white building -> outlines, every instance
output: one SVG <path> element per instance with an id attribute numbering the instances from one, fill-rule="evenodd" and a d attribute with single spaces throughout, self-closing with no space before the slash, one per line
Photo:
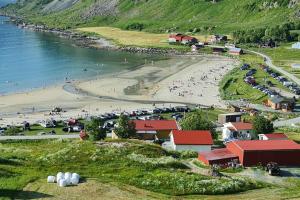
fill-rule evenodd
<path id="1" fill-rule="evenodd" d="M 237 122 L 228 122 L 230 123 L 225 123 L 223 126 L 222 137 L 224 142 L 228 142 L 232 140 L 249 140 L 254 139 L 253 132 L 253 127 L 251 123 Z"/>
<path id="2" fill-rule="evenodd" d="M 173 150 L 181 151 L 188 150 L 199 152 L 208 151 L 210 151 L 213 144 L 213 141 L 211 132 L 206 130 L 200 131 L 202 130 L 191 131 L 173 130 L 170 135 L 170 145 Z"/>

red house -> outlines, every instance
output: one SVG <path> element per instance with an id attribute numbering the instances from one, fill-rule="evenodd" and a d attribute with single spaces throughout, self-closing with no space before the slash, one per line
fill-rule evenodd
<path id="1" fill-rule="evenodd" d="M 189 44 L 194 44 L 198 42 L 198 40 L 194 37 L 189 36 L 185 35 L 178 33 L 180 34 L 173 34 L 169 35 L 169 43 L 174 43 Z"/>
<path id="2" fill-rule="evenodd" d="M 300 145 L 291 140 L 251 140 L 249 141 L 234 141 L 227 144 L 226 149 L 220 150 L 222 154 L 215 150 L 208 152 L 203 153 L 199 153 L 199 160 L 207 164 L 223 164 L 234 159 L 238 157 L 239 161 L 243 166 L 248 167 L 248 166 L 265 165 L 270 162 L 276 162 L 280 165 L 285 166 L 300 166 Z"/>

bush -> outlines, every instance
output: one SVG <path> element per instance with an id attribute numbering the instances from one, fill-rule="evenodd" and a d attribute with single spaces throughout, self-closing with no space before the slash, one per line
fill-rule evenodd
<path id="1" fill-rule="evenodd" d="M 125 29 L 128 30 L 137 30 L 142 31 L 144 28 L 144 24 L 140 23 L 130 23 L 132 24 L 128 24 Z"/>
<path id="2" fill-rule="evenodd" d="M 124 115 L 121 115 L 118 120 L 117 123 L 116 128 L 114 130 L 115 134 L 120 138 L 132 138 L 136 136 L 136 131 L 134 122 L 130 121 L 129 117 Z"/>
<path id="3" fill-rule="evenodd" d="M 15 126 L 13 126 L 9 127 L 5 132 L 4 131 L 5 135 L 11 136 L 14 136 L 21 132 L 20 128 Z"/>
<path id="4" fill-rule="evenodd" d="M 86 125 L 86 132 L 88 133 L 89 137 L 90 140 L 95 141 L 102 140 L 106 138 L 106 131 L 103 127 L 103 121 L 99 119 L 93 118 L 91 122 Z"/>
<path id="5" fill-rule="evenodd" d="M 217 134 L 215 128 L 216 128 L 213 122 L 209 121 L 208 119 L 204 117 L 203 113 L 201 111 L 197 111 L 197 112 L 187 114 L 181 121 L 180 124 L 182 128 L 182 130 L 207 130 L 211 131 L 213 139 L 217 139 Z"/>

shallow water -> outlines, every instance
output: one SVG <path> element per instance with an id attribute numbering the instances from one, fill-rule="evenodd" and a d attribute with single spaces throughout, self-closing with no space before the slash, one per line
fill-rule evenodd
<path id="1" fill-rule="evenodd" d="M 100 75 L 105 75 L 118 72 L 127 69 L 132 69 L 144 63 L 145 59 L 150 60 L 157 60 L 158 56 L 151 56 L 143 54 L 131 54 L 131 53 L 83 48 L 74 46 L 73 42 L 49 33 L 36 32 L 19 28 L 13 24 L 8 22 L 8 18 L 0 16 L 0 94 L 13 93 L 11 92 L 25 91 L 55 84 L 60 84 L 67 80 L 91 78 Z"/>

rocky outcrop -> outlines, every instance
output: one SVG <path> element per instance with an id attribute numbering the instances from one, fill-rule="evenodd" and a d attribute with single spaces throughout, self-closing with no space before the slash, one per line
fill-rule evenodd
<path id="1" fill-rule="evenodd" d="M 95 16 L 113 16 L 117 15 L 118 11 L 117 7 L 119 2 L 119 0 L 99 0 L 93 4 L 87 9 L 83 12 L 82 17 L 86 19 L 91 18 Z"/>
<path id="2" fill-rule="evenodd" d="M 43 8 L 42 12 L 47 13 L 52 12 L 56 12 L 61 11 L 67 9 L 71 7 L 78 2 L 80 1 L 78 0 L 54 0 L 49 3 Z"/>

